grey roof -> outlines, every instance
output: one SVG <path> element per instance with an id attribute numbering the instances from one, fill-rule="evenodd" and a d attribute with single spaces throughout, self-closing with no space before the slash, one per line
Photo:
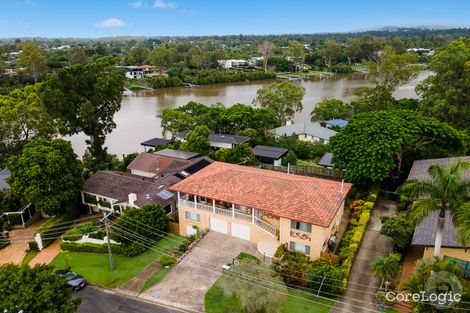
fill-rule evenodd
<path id="1" fill-rule="evenodd" d="M 434 159 L 416 160 L 413 164 L 408 177 L 408 180 L 416 179 L 419 180 L 427 180 L 431 179 L 427 171 L 431 165 L 436 164 L 447 166 L 454 163 L 458 160 L 465 160 L 470 161 L 470 156 L 464 156 L 462 157 L 458 157 L 442 158 Z M 470 179 L 470 169 L 464 173 L 464 179 Z"/>
<path id="2" fill-rule="evenodd" d="M 154 147 L 171 143 L 173 141 L 169 139 L 159 138 L 153 138 L 151 139 L 150 139 L 141 143 L 142 146 Z"/>
<path id="3" fill-rule="evenodd" d="M 283 126 L 276 128 L 272 130 L 275 135 L 280 136 L 286 135 L 289 136 L 295 134 L 299 135 L 301 134 L 305 134 L 322 139 L 328 140 L 337 133 L 336 132 L 326 127 L 322 127 L 319 123 L 304 122 L 302 123 L 297 123 Z"/>
<path id="4" fill-rule="evenodd" d="M 224 143 L 237 144 L 246 142 L 250 140 L 250 137 L 244 136 L 235 135 L 227 134 L 220 134 L 211 133 L 208 137 L 209 141 L 216 142 Z M 189 131 L 186 131 L 179 133 L 176 137 L 180 139 L 186 139 L 187 135 L 188 135 Z"/>
<path id="5" fill-rule="evenodd" d="M 439 212 L 437 211 L 427 216 L 415 229 L 412 241 L 412 245 L 429 246 L 434 246 L 438 217 Z M 456 157 L 433 159 L 418 160 L 414 161 L 413 165 L 408 177 L 408 180 L 416 179 L 417 180 L 430 180 L 431 178 L 427 171 L 431 165 L 436 164 L 447 166 L 459 160 L 466 160 L 470 161 L 470 156 L 464 157 Z M 444 230 L 442 243 L 442 247 L 465 248 L 457 242 L 457 232 L 452 222 L 452 216 L 450 212 L 447 212 L 444 226 Z M 465 179 L 470 179 L 470 171 L 466 171 L 464 174 Z"/>
<path id="6" fill-rule="evenodd" d="M 430 214 L 416 227 L 411 244 L 417 246 L 434 246 L 439 212 L 437 211 Z M 452 220 L 452 216 L 450 212 L 446 212 L 446 219 L 444 225 L 444 229 L 442 243 L 442 247 L 465 248 L 457 242 L 457 233 L 456 229 L 453 225 Z"/>
<path id="7" fill-rule="evenodd" d="M 334 163 L 332 162 L 333 156 L 334 155 L 330 152 L 326 152 L 320 159 L 317 163 L 318 165 L 326 167 L 334 167 Z"/>
<path id="8" fill-rule="evenodd" d="M 9 189 L 9 184 L 5 181 L 11 174 L 9 170 L 8 169 L 4 169 L 0 171 L 0 189 Z"/>
<path id="9" fill-rule="evenodd" d="M 252 149 L 253 152 L 255 156 L 262 157 L 277 159 L 278 159 L 284 156 L 289 150 L 289 149 L 282 148 L 269 146 L 258 145 Z"/>
<path id="10" fill-rule="evenodd" d="M 199 156 L 199 154 L 194 152 L 190 152 L 177 150 L 171 149 L 164 149 L 154 152 L 154 154 L 156 154 L 166 156 L 183 159 L 187 159 L 186 160 Z"/>
<path id="11" fill-rule="evenodd" d="M 169 175 L 156 179 L 146 178 L 128 173 L 124 172 L 108 171 L 99 171 L 86 180 L 82 189 L 82 191 L 118 200 L 116 203 L 128 203 L 128 194 L 133 193 L 137 194 L 137 199 L 135 203 L 139 207 L 145 204 L 159 204 L 166 207 L 174 198 L 166 199 L 159 196 L 158 193 L 170 186 L 181 180 L 179 178 L 173 175 Z"/>

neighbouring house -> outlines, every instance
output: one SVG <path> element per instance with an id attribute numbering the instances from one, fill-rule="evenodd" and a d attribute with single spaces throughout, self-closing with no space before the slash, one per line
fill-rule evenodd
<path id="1" fill-rule="evenodd" d="M 252 138 L 245 136 L 234 135 L 228 134 L 219 134 L 211 133 L 208 138 L 210 143 L 210 145 L 213 149 L 217 149 L 222 148 L 232 149 L 235 145 L 244 143 L 249 141 Z M 179 141 L 185 142 L 186 138 L 190 131 L 186 131 L 178 134 L 176 137 Z"/>
<path id="2" fill-rule="evenodd" d="M 121 214 L 126 207 L 141 207 L 146 204 L 159 204 L 170 214 L 176 211 L 175 200 L 175 194 L 169 191 L 168 187 L 182 180 L 173 175 L 168 175 L 157 179 L 147 178 L 129 173 L 113 171 L 99 171 L 86 180 L 82 189 L 81 194 L 82 203 L 88 206 L 90 210 L 95 212 L 104 211 L 114 211 Z"/>
<path id="3" fill-rule="evenodd" d="M 126 70 L 125 75 L 128 78 L 132 79 L 143 78 L 144 76 L 144 68 L 140 66 L 115 66 L 118 68 L 123 68 Z"/>
<path id="4" fill-rule="evenodd" d="M 454 258 L 460 263 L 466 271 L 467 276 L 470 277 L 470 247 L 465 247 L 458 243 L 457 236 L 457 231 L 452 222 L 452 215 L 448 212 L 445 220 L 442 244 L 441 249 L 441 256 L 444 258 Z M 432 258 L 434 254 L 434 246 L 439 212 L 433 212 L 424 219 L 415 229 L 411 245 L 415 249 L 420 249 L 420 254 L 424 258 Z M 419 160 L 415 160 L 407 180 L 423 180 L 430 179 L 428 169 L 431 165 L 436 164 L 447 166 L 460 159 L 462 159 L 470 161 L 470 156 L 464 157 L 457 157 L 433 159 Z M 464 173 L 465 179 L 470 179 L 470 169 Z"/>
<path id="5" fill-rule="evenodd" d="M 326 152 L 320 159 L 317 163 L 317 165 L 326 168 L 333 169 L 334 167 L 333 158 L 333 154 L 330 152 Z"/>
<path id="6" fill-rule="evenodd" d="M 324 121 L 326 127 L 329 128 L 343 128 L 347 126 L 348 122 L 347 120 L 341 119 L 331 119 L 333 120 L 328 120 Z"/>
<path id="7" fill-rule="evenodd" d="M 328 249 L 328 240 L 337 232 L 344 210 L 344 201 L 352 185 L 348 183 L 291 174 L 220 162 L 214 162 L 186 179 L 175 184 L 170 189 L 177 193 L 180 231 L 180 235 L 190 235 L 195 233 L 194 226 L 226 234 L 256 243 L 259 251 L 269 257 L 273 256 L 278 245 L 286 243 L 289 249 L 305 253 L 313 259 L 320 257 L 321 253 Z"/>
<path id="8" fill-rule="evenodd" d="M 91 211 L 108 211 L 113 210 L 120 213 L 127 207 L 140 207 L 146 204 L 159 204 L 166 210 L 168 214 L 174 214 L 176 211 L 176 197 L 174 193 L 169 190 L 170 186 L 192 175 L 212 163 L 213 160 L 205 156 L 188 159 L 174 158 L 167 156 L 154 155 L 158 158 L 151 157 L 153 155 L 145 152 L 139 155 L 129 166 L 133 172 L 103 171 L 99 171 L 85 181 L 81 194 L 83 204 L 88 206 Z M 162 162 L 157 166 L 156 162 Z"/>
<path id="9" fill-rule="evenodd" d="M 224 69 L 229 69 L 245 67 L 248 65 L 248 61 L 244 60 L 231 59 L 227 60 L 218 60 L 219 66 L 223 68 Z"/>
<path id="10" fill-rule="evenodd" d="M 7 169 L 2 169 L 4 170 L 0 170 L 0 189 L 8 189 L 10 188 L 8 182 L 7 184 L 6 180 L 11 174 L 9 170 Z"/>
<path id="11" fill-rule="evenodd" d="M 281 166 L 282 158 L 286 155 L 289 150 L 289 149 L 282 148 L 269 146 L 258 145 L 252 149 L 254 156 L 262 163 L 268 164 L 272 164 L 276 166 Z"/>
<path id="12" fill-rule="evenodd" d="M 157 147 L 171 143 L 172 141 L 171 139 L 157 138 L 152 138 L 141 143 L 142 147 L 143 145 L 146 152 L 148 147 L 150 149 L 154 149 Z"/>
<path id="13" fill-rule="evenodd" d="M 333 137 L 337 132 L 328 128 L 320 126 L 320 123 L 304 122 L 282 126 L 274 129 L 272 131 L 276 137 L 285 136 L 297 135 L 300 141 L 307 141 L 311 142 L 318 141 L 322 143 L 328 143 L 331 137 Z"/>
<path id="14" fill-rule="evenodd" d="M 199 156 L 199 154 L 194 152 L 176 150 L 167 148 L 157 151 L 155 151 L 154 154 L 159 155 L 173 157 L 175 158 L 188 160 Z"/>

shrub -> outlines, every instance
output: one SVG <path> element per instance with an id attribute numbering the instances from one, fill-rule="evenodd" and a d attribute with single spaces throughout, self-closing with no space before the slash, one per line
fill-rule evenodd
<path id="1" fill-rule="evenodd" d="M 387 299 L 386 295 L 386 291 L 380 290 L 376 293 L 376 298 L 379 303 L 386 306 L 392 306 L 397 301 L 393 300 L 391 301 Z"/>
<path id="2" fill-rule="evenodd" d="M 370 211 L 363 211 L 361 215 L 358 222 L 358 226 L 366 226 L 370 218 Z"/>
<path id="3" fill-rule="evenodd" d="M 371 193 L 371 195 L 370 193 L 366 200 L 367 202 L 371 202 L 375 203 L 377 199 L 377 195 L 375 193 Z"/>
<path id="4" fill-rule="evenodd" d="M 175 262 L 174 258 L 170 256 L 166 255 L 162 255 L 164 256 L 160 257 L 159 262 L 162 266 L 169 266 L 174 264 Z"/>
<path id="5" fill-rule="evenodd" d="M 60 244 L 61 250 L 66 250 L 72 252 L 77 252 L 98 253 L 108 253 L 108 246 L 105 244 L 83 243 L 63 242 Z M 122 250 L 120 245 L 112 244 L 112 250 L 113 254 L 122 254 Z"/>
<path id="6" fill-rule="evenodd" d="M 125 244 L 121 245 L 121 250 L 122 254 L 129 257 L 133 257 L 141 254 L 147 250 L 147 248 L 139 244 L 135 243 L 130 243 L 132 244 Z"/>
<path id="7" fill-rule="evenodd" d="M 179 252 L 181 253 L 185 253 L 188 249 L 188 243 L 186 242 L 182 243 L 179 246 Z"/>
<path id="8" fill-rule="evenodd" d="M 86 223 L 80 224 L 69 230 L 64 234 L 63 239 L 66 241 L 76 241 L 82 238 L 83 235 L 93 232 L 97 230 L 98 230 L 98 226 L 96 226 L 95 222 L 90 222 Z"/>
<path id="9" fill-rule="evenodd" d="M 374 208 L 374 202 L 367 201 L 364 205 L 363 210 L 370 210 L 368 211 L 372 210 L 373 206 Z"/>
<path id="10" fill-rule="evenodd" d="M 310 288 L 314 290 L 318 290 L 318 294 L 326 297 L 330 297 L 333 295 L 339 295 L 344 293 L 344 287 L 342 281 L 345 275 L 344 269 L 336 266 L 327 260 L 315 260 L 309 272 L 310 276 Z"/>
<path id="11" fill-rule="evenodd" d="M 38 245 L 36 241 L 32 241 L 28 242 L 28 250 L 31 251 L 39 251 L 39 249 Z"/>
<path id="12" fill-rule="evenodd" d="M 106 231 L 103 229 L 99 229 L 101 230 L 98 230 L 89 234 L 89 238 L 100 239 L 102 240 L 106 235 Z"/>
<path id="13" fill-rule="evenodd" d="M 278 246 L 274 255 L 275 258 L 281 258 L 287 251 L 287 246 L 282 244 Z"/>

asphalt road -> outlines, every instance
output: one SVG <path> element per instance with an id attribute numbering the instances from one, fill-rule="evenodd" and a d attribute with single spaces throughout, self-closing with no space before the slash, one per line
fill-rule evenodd
<path id="1" fill-rule="evenodd" d="M 134 313 L 181 313 L 181 311 L 177 311 L 145 302 L 140 301 L 123 296 L 104 292 L 92 286 L 88 286 L 76 293 L 77 296 L 82 298 L 83 300 L 78 309 L 78 313 L 109 313 L 113 312 Z"/>

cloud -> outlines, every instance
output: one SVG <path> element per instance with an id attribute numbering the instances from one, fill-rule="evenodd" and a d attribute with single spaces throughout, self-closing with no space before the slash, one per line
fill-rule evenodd
<path id="1" fill-rule="evenodd" d="M 96 27 L 101 28 L 123 27 L 128 26 L 126 25 L 128 24 L 120 19 L 114 18 L 110 18 L 105 20 L 104 20 L 93 25 Z"/>
<path id="2" fill-rule="evenodd" d="M 177 7 L 177 3 L 163 0 L 155 0 L 155 2 L 149 4 L 148 2 L 144 1 L 137 1 L 131 2 L 130 1 L 129 6 L 136 9 L 147 8 L 168 9 L 173 9 Z"/>
<path id="3" fill-rule="evenodd" d="M 164 9 L 171 8 L 173 9 L 176 8 L 176 3 L 174 2 L 167 2 L 163 0 L 156 0 L 153 6 L 156 8 Z"/>
<path id="4" fill-rule="evenodd" d="M 200 13 L 199 11 L 193 10 L 188 10 L 184 9 L 180 11 L 182 12 L 182 13 L 186 15 L 194 16 L 195 15 L 199 15 Z"/>

